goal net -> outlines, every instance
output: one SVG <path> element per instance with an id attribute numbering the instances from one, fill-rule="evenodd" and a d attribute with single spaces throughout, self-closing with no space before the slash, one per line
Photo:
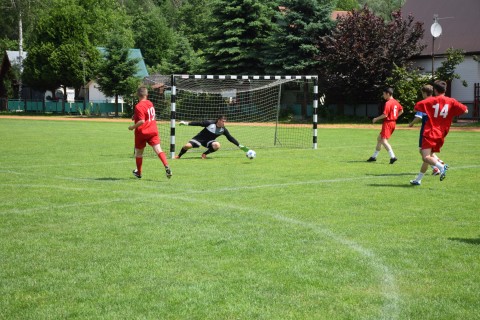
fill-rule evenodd
<path id="1" fill-rule="evenodd" d="M 226 126 L 232 135 L 242 144 L 253 149 L 276 147 L 301 148 L 317 148 L 317 117 L 318 97 L 317 76 L 225 76 L 203 75 L 174 75 L 170 77 L 160 76 L 147 77 L 144 82 L 149 88 L 149 99 L 155 104 L 157 121 L 164 151 L 169 152 L 171 157 L 186 143 L 203 128 L 194 126 L 178 126 L 178 121 L 192 121 L 215 120 L 220 114 L 227 117 Z M 222 136 L 217 139 L 222 145 L 222 149 L 235 149 L 237 148 Z"/>

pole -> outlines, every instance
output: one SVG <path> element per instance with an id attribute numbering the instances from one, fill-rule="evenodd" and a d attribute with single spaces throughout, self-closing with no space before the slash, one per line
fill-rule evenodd
<path id="1" fill-rule="evenodd" d="M 175 155 L 176 133 L 175 127 L 176 113 L 176 80 L 175 75 L 171 75 L 171 102 L 170 123 L 170 155 L 171 159 L 175 159 Z"/>
<path id="2" fill-rule="evenodd" d="M 20 7 L 19 9 L 19 19 L 18 23 L 19 31 L 19 55 L 18 59 L 20 72 L 20 76 L 18 80 L 19 86 L 18 93 L 20 101 L 22 98 L 22 83 L 23 63 L 23 32 L 22 13 Z"/>
<path id="3" fill-rule="evenodd" d="M 434 60 L 435 57 L 434 50 L 435 37 L 433 35 L 432 38 L 432 81 L 436 80 L 435 79 L 434 76 L 435 78 Z"/>

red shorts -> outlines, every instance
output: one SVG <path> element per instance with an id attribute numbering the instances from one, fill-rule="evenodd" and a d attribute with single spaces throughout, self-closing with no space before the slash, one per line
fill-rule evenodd
<path id="1" fill-rule="evenodd" d="M 444 143 L 444 138 L 435 138 L 427 137 L 423 136 L 422 141 L 421 149 L 431 149 L 431 152 L 440 152 L 440 150 Z"/>
<path id="2" fill-rule="evenodd" d="M 388 139 L 389 139 L 395 130 L 396 124 L 396 122 L 394 121 L 384 121 L 382 125 L 382 129 L 380 134 L 381 138 Z"/>
<path id="3" fill-rule="evenodd" d="M 147 143 L 151 146 L 153 146 L 157 144 L 160 144 L 160 139 L 158 133 L 147 134 L 147 135 L 135 133 L 135 148 L 137 149 L 141 149 L 145 148 Z"/>

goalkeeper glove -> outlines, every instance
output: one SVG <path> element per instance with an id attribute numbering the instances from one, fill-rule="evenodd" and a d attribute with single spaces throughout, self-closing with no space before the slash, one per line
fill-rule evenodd
<path id="1" fill-rule="evenodd" d="M 188 125 L 188 122 L 184 121 L 180 121 L 179 124 L 180 125 Z"/>
<path id="2" fill-rule="evenodd" d="M 249 148 L 240 144 L 238 147 L 242 150 L 246 152 L 248 152 Z"/>

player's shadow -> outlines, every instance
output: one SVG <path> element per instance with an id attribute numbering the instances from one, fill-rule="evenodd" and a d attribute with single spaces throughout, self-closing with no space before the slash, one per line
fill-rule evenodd
<path id="1" fill-rule="evenodd" d="M 409 188 L 413 187 L 412 185 L 408 184 L 395 184 L 377 183 L 370 183 L 372 184 L 367 184 L 367 186 L 374 187 L 390 187 L 405 188 Z"/>
<path id="2" fill-rule="evenodd" d="M 448 240 L 461 242 L 474 245 L 480 245 L 480 238 L 448 238 Z"/>
<path id="3" fill-rule="evenodd" d="M 374 174 L 366 174 L 366 176 L 383 177 L 387 177 L 404 176 L 412 176 L 416 174 L 411 172 L 409 173 L 392 173 Z"/>
<path id="4" fill-rule="evenodd" d="M 372 163 L 368 162 L 365 160 L 347 160 L 349 161 L 344 161 L 342 162 L 349 163 L 364 163 L 370 165 L 372 165 Z"/>
<path id="5" fill-rule="evenodd" d="M 116 181 L 127 180 L 126 178 L 122 178 L 106 177 L 102 177 L 100 178 L 96 178 L 93 180 L 100 181 Z"/>

